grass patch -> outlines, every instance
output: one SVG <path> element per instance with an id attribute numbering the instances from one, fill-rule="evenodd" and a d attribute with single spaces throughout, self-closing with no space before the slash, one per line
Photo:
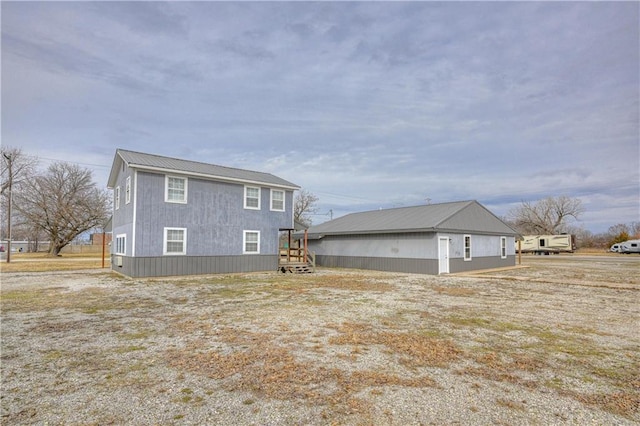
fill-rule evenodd
<path id="1" fill-rule="evenodd" d="M 451 296 L 468 297 L 477 294 L 476 290 L 468 288 L 456 287 L 451 287 L 437 286 L 431 288 L 439 294 Z"/>
<path id="2" fill-rule="evenodd" d="M 385 345 L 390 352 L 402 355 L 401 361 L 403 365 L 412 367 L 429 366 L 435 366 L 440 367 L 445 366 L 458 359 L 462 352 L 451 340 L 435 337 L 417 332 L 378 331 L 368 324 L 358 323 L 344 323 L 335 327 L 340 334 L 329 339 L 329 344 L 358 346 L 371 345 Z"/>
<path id="3" fill-rule="evenodd" d="M 402 377 L 387 372 L 364 370 L 352 372 L 312 362 L 297 360 L 290 348 L 276 344 L 276 336 L 266 333 L 257 333 L 228 328 L 218 330 L 215 335 L 219 342 L 231 345 L 226 349 L 202 351 L 197 343 L 185 349 L 175 349 L 167 351 L 166 358 L 170 366 L 182 370 L 220 380 L 224 389 L 231 391 L 251 392 L 257 396 L 281 400 L 298 400 L 313 406 L 325 406 L 332 416 L 338 413 L 357 413 L 366 417 L 371 415 L 371 406 L 366 402 L 352 396 L 361 390 L 386 386 L 427 387 L 436 386 L 435 382 L 427 376 Z M 292 347 L 299 345 L 302 336 L 295 341 L 287 339 Z M 253 404 L 254 398 L 245 399 L 244 405 Z"/>

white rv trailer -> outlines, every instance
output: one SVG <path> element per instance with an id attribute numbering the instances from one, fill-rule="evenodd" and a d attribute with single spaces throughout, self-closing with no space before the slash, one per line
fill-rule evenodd
<path id="1" fill-rule="evenodd" d="M 640 255 L 640 240 L 636 239 L 637 240 L 629 240 L 622 243 L 620 243 L 620 253 L 628 254 L 633 253 L 639 253 Z"/>
<path id="2" fill-rule="evenodd" d="M 576 241 L 574 236 L 569 234 L 562 234 L 560 235 L 524 235 L 521 244 L 520 249 L 522 253 L 533 253 L 539 255 L 543 254 L 547 255 L 552 253 L 557 254 L 562 252 L 573 253 L 576 249 Z"/>

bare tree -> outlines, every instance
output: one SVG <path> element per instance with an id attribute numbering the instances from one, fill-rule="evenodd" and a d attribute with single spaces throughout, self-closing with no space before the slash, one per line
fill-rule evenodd
<path id="1" fill-rule="evenodd" d="M 0 174 L 1 178 L 0 195 L 7 196 L 10 185 L 15 189 L 19 188 L 23 181 L 32 176 L 35 172 L 38 162 L 37 158 L 23 154 L 22 149 L 2 146 L 0 149 Z M 11 164 L 11 171 L 9 168 Z"/>
<path id="2" fill-rule="evenodd" d="M 20 149 L 3 146 L 0 150 L 0 195 L 2 199 L 2 228 L 2 234 L 7 241 L 7 254 L 6 261 L 10 263 L 11 255 L 11 242 L 14 233 L 14 214 L 12 214 L 14 193 L 20 186 L 24 179 L 31 175 L 35 169 L 37 159 L 24 155 Z"/>
<path id="3" fill-rule="evenodd" d="M 294 207 L 294 220 L 306 226 L 310 226 L 312 222 L 310 215 L 316 213 L 317 209 L 315 204 L 318 200 L 318 197 L 307 191 L 303 189 L 295 196 Z"/>
<path id="4" fill-rule="evenodd" d="M 560 196 L 556 198 L 550 197 L 538 201 L 534 204 L 523 201 L 522 205 L 510 211 L 508 215 L 511 221 L 519 231 L 525 234 L 536 234 L 540 235 L 547 234 L 558 234 L 565 231 L 570 218 L 577 220 L 584 211 L 581 200 L 577 198 L 572 198 L 565 196 Z"/>
<path id="5" fill-rule="evenodd" d="M 72 164 L 61 162 L 56 162 L 50 166 L 44 174 L 36 176 L 23 184 L 20 194 L 16 194 L 16 207 L 28 221 L 45 232 L 50 240 L 49 254 L 58 255 L 61 249 L 70 243 L 79 235 L 89 230 L 104 225 L 109 215 L 110 198 L 106 190 L 98 189 L 92 179 L 91 171 Z"/>

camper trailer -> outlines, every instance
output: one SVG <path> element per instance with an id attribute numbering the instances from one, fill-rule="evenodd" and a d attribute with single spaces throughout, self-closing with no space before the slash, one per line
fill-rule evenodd
<path id="1" fill-rule="evenodd" d="M 630 240 L 620 244 L 620 253 L 629 254 L 633 253 L 637 253 L 640 254 L 640 240 Z"/>
<path id="2" fill-rule="evenodd" d="M 520 249 L 522 253 L 533 253 L 537 255 L 544 255 L 564 253 L 573 253 L 576 249 L 576 241 L 574 236 L 569 234 L 563 234 L 559 235 L 524 235 L 521 244 Z"/>

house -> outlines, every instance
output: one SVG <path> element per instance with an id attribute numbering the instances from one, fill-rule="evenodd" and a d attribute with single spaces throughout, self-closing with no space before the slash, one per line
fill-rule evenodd
<path id="1" fill-rule="evenodd" d="M 293 228 L 293 193 L 299 186 L 271 174 L 118 149 L 115 154 L 108 182 L 108 188 L 112 189 L 114 194 L 112 225 L 112 270 L 131 277 L 140 277 L 277 270 L 279 254 L 279 230 Z"/>
<path id="2" fill-rule="evenodd" d="M 351 268 L 413 273 L 435 274 L 452 273 L 501 267 L 515 266 L 515 239 L 519 234 L 477 201 L 455 202 L 379 210 L 350 214 L 310 228 L 307 232 L 307 249 L 315 254 L 317 266 Z"/>

